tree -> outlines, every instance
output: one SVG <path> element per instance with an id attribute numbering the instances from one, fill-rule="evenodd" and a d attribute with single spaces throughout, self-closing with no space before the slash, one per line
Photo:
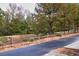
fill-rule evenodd
<path id="1" fill-rule="evenodd" d="M 0 35 L 3 35 L 4 33 L 5 22 L 4 18 L 5 14 L 4 16 L 4 12 L 0 7 Z"/>
<path id="2" fill-rule="evenodd" d="M 65 14 L 66 5 L 64 4 L 58 4 L 48 3 L 44 4 L 40 3 L 42 4 L 36 4 L 39 6 L 35 8 L 39 16 L 39 14 L 41 14 L 45 15 L 46 18 L 47 16 L 47 20 L 46 20 L 49 26 L 48 27 L 48 32 L 49 34 L 54 33 L 54 26 L 55 28 L 54 24 L 53 24 L 56 19 L 57 16 L 58 18 L 58 14 L 60 17 L 61 15 L 64 17 L 66 15 L 62 15 L 63 14 Z M 64 19 L 64 23 L 65 21 L 65 19 L 63 18 Z M 65 23 L 64 24 L 65 27 Z M 61 12 L 62 10 L 62 13 Z"/>
<path id="3" fill-rule="evenodd" d="M 12 19 L 14 19 L 15 14 L 17 5 L 15 3 L 11 3 L 9 4 L 10 10 L 10 11 Z"/>
<path id="4" fill-rule="evenodd" d="M 36 5 L 38 6 L 34 9 L 36 10 L 38 16 L 36 16 L 37 20 L 40 20 L 38 19 L 42 17 L 38 15 L 40 15 L 40 14 L 44 16 L 44 14 L 46 19 L 47 17 L 47 20 L 45 19 L 47 22 L 48 25 L 49 23 L 48 29 L 49 33 L 48 31 L 49 34 L 54 33 L 54 31 L 60 31 L 58 30 L 63 31 L 64 31 L 65 34 L 65 31 L 68 31 L 68 34 L 70 30 L 74 29 L 74 33 L 76 31 L 78 31 L 78 27 L 79 25 L 78 24 L 79 21 L 78 18 L 79 20 L 78 15 L 79 10 L 78 12 L 79 9 L 78 4 L 67 4 L 63 3 L 65 4 L 61 3 L 62 4 L 58 3 L 59 4 L 53 3 L 44 3 L 46 4 L 41 3 Z M 39 21 L 41 21 L 40 25 L 42 22 L 42 20 Z M 58 24 L 59 24 L 59 25 L 58 26 Z"/>
<path id="5" fill-rule="evenodd" d="M 13 36 L 14 33 L 14 35 L 17 34 L 26 34 L 27 32 L 27 26 L 26 21 L 22 21 L 17 19 L 16 19 L 12 20 L 13 21 L 9 24 L 9 28 Z"/>

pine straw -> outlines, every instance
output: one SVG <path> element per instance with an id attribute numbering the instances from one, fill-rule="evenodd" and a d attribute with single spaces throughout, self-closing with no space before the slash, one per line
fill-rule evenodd
<path id="1" fill-rule="evenodd" d="M 79 50 L 78 49 L 66 48 L 59 48 L 57 49 L 56 49 L 59 53 L 64 54 L 71 56 L 79 56 Z"/>

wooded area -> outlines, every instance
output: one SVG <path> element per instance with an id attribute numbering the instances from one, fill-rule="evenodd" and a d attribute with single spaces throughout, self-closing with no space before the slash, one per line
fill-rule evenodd
<path id="1" fill-rule="evenodd" d="M 64 32 L 65 34 L 65 30 L 67 32 L 68 30 L 68 33 L 72 31 L 74 34 L 74 32 L 78 32 L 79 30 L 79 4 L 68 4 L 56 3 L 58 4 L 54 3 L 46 3 L 42 4 L 44 3 L 38 3 L 40 4 L 36 4 L 35 11 L 37 12 L 33 13 L 29 12 L 31 11 L 25 10 L 21 10 L 23 9 L 22 6 L 18 6 L 15 4 L 9 4 L 10 9 L 7 8 L 7 11 L 5 11 L 0 8 L 0 35 L 3 36 L 10 35 L 25 34 L 38 34 L 42 35 L 53 34 L 56 32 Z"/>

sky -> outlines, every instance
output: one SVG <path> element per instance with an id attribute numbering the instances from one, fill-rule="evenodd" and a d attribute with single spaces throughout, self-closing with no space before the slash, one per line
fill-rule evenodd
<path id="1" fill-rule="evenodd" d="M 35 12 L 34 9 L 36 4 L 34 3 L 17 3 L 17 5 L 21 5 L 26 9 L 33 13 Z M 9 8 L 9 3 L 0 3 L 0 8 L 3 8 L 1 9 L 6 10 L 6 8 Z"/>

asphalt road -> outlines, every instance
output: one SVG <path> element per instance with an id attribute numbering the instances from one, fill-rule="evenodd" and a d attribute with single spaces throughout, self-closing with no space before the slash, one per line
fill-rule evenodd
<path id="1" fill-rule="evenodd" d="M 64 39 L 59 40 L 51 41 L 44 43 L 39 44 L 27 47 L 21 48 L 19 48 L 12 50 L 4 52 L 0 52 L 0 56 L 41 56 L 45 54 L 54 49 L 63 47 L 74 42 L 79 40 L 79 38 L 78 40 L 79 36 L 75 36 L 73 37 L 72 37 Z"/>

